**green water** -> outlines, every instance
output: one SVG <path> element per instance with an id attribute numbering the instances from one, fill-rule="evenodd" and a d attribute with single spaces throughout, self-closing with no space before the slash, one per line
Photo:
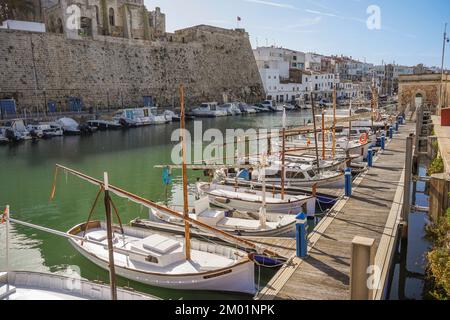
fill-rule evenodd
<path id="1" fill-rule="evenodd" d="M 180 126 L 177 122 L 169 125 L 142 127 L 125 131 L 113 131 L 99 132 L 89 137 L 61 137 L 46 141 L 29 141 L 16 145 L 0 146 L 0 204 L 2 208 L 8 203 L 11 207 L 11 216 L 21 220 L 64 231 L 86 220 L 98 189 L 97 187 L 72 176 L 59 174 L 55 199 L 49 202 L 55 164 L 59 163 L 97 178 L 102 178 L 104 170 L 109 173 L 110 183 L 154 201 L 164 201 L 165 195 L 160 169 L 153 169 L 153 165 L 170 163 L 172 146 L 176 143 L 169 142 L 172 132 Z M 78 254 L 65 239 L 28 228 L 13 225 L 10 237 L 11 246 L 10 257 L 11 268 L 17 270 L 64 272 L 68 266 L 79 266 L 83 278 L 108 282 L 108 273 Z M 216 128 L 222 131 L 229 128 L 272 128 L 281 126 L 281 113 L 203 120 L 203 129 Z M 249 296 L 223 293 L 174 290 L 152 287 L 119 278 L 119 285 L 132 287 L 139 291 L 150 293 L 166 299 L 215 299 L 252 298 Z M 147 212 L 140 207 L 125 200 L 113 197 L 124 224 L 137 217 L 146 218 Z M 312 117 L 308 111 L 287 113 L 288 126 L 301 125 Z M 180 176 L 174 176 L 174 184 L 169 187 L 169 198 L 172 203 L 181 203 Z M 0 270 L 5 266 L 4 224 L 0 229 Z M 256 267 L 256 281 L 263 285 L 270 279 L 274 271 L 270 270 L 261 270 L 261 275 Z M 94 219 L 103 220 L 104 214 L 101 204 L 95 211 Z M 193 172 L 188 175 L 191 183 L 202 174 Z M 187 128 L 192 130 L 193 122 L 187 122 Z"/>

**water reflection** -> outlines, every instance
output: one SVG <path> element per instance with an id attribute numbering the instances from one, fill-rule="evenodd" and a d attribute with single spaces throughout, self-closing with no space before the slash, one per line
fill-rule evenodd
<path id="1" fill-rule="evenodd" d="M 172 146 L 170 139 L 173 130 L 178 128 L 180 124 L 175 123 L 167 125 L 145 127 L 123 131 L 113 131 L 99 132 L 92 136 L 82 137 L 64 137 L 34 142 L 28 142 L 0 147 L 0 207 L 10 203 L 12 216 L 18 219 L 63 231 L 67 230 L 74 225 L 86 220 L 97 192 L 97 187 L 73 177 L 61 173 L 58 177 L 56 196 L 53 202 L 48 201 L 52 185 L 55 164 L 59 163 L 83 172 L 97 178 L 101 178 L 104 171 L 109 171 L 110 183 L 154 201 L 165 201 L 165 195 L 161 169 L 155 169 L 153 165 L 169 163 Z M 13 233 L 13 245 L 10 253 L 13 267 L 20 270 L 63 271 L 70 265 L 79 266 L 83 277 L 94 280 L 108 281 L 108 273 L 78 254 L 66 240 L 38 231 L 18 226 Z M 281 125 L 281 114 L 262 115 L 208 119 L 203 120 L 203 129 L 218 128 L 223 132 L 227 129 L 236 128 L 275 128 Z M 127 285 L 141 291 L 151 293 L 164 298 L 217 299 L 250 298 L 246 296 L 230 294 L 180 291 L 151 287 L 120 278 L 118 282 L 122 286 Z M 140 217 L 147 217 L 148 213 L 146 209 L 122 199 L 115 198 L 114 201 L 124 222 Z M 174 184 L 168 188 L 169 202 L 182 203 L 181 188 L 178 171 L 174 171 Z M 299 125 L 312 118 L 309 112 L 288 113 L 288 126 Z M 256 278 L 263 286 L 273 274 L 274 270 L 261 270 L 261 274 L 257 271 Z M 104 213 L 100 205 L 94 212 L 94 219 L 103 219 Z M 197 177 L 202 177 L 202 172 L 189 172 L 189 180 L 194 183 Z M 0 255 L 0 267 L 4 267 L 4 255 Z M 0 239 L 4 239 L 4 228 L 0 226 L 1 234 Z M 187 122 L 187 128 L 192 130 L 193 122 Z"/>

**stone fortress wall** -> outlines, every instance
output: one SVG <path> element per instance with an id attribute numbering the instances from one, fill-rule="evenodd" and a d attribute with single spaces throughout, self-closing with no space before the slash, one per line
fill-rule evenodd
<path id="1" fill-rule="evenodd" d="M 7 98 L 16 99 L 18 109 L 45 110 L 49 102 L 55 102 L 58 110 L 67 110 L 69 97 L 74 97 L 82 100 L 85 107 L 106 108 L 134 107 L 143 105 L 143 96 L 151 96 L 159 106 L 179 105 L 179 85 L 184 84 L 187 105 L 191 106 L 208 101 L 228 101 L 239 100 L 254 102 L 264 98 L 264 90 L 254 57 L 248 35 L 243 29 L 231 30 L 202 25 L 169 33 L 164 33 L 156 37 L 150 28 L 150 38 L 137 39 L 133 37 L 117 36 L 95 30 L 92 35 L 72 34 L 66 30 L 61 33 L 56 32 L 38 33 L 0 29 L 0 99 Z"/>

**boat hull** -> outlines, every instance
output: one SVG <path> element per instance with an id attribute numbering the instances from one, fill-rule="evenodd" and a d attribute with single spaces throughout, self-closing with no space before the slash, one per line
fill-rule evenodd
<path id="1" fill-rule="evenodd" d="M 287 203 L 274 204 L 266 203 L 266 214 L 297 214 L 302 212 L 306 209 L 308 215 L 314 215 L 315 211 L 315 198 L 307 198 L 309 199 Z M 228 198 L 226 202 L 219 196 L 208 193 L 210 203 L 218 207 L 224 208 L 230 210 L 235 210 L 243 212 L 258 212 L 262 204 L 242 200 L 233 198 Z"/>
<path id="2" fill-rule="evenodd" d="M 186 276 L 182 275 L 173 275 L 146 273 L 116 265 L 115 268 L 116 274 L 128 279 L 153 286 L 181 290 L 195 290 L 216 291 L 239 292 L 250 294 L 255 294 L 254 273 L 254 265 L 252 261 L 247 261 L 223 270 L 214 271 L 206 274 L 190 275 Z M 109 271 L 109 265 L 106 261 L 86 251 L 75 241 L 69 240 L 79 253 L 98 266 Z"/>
<path id="3" fill-rule="evenodd" d="M 212 226 L 214 227 L 231 234 L 237 236 L 260 237 L 294 237 L 296 230 L 296 223 L 294 220 L 293 222 L 273 229 L 261 230 L 247 230 L 232 228 L 225 228 L 218 226 Z M 145 224 L 154 228 L 160 230 L 167 232 L 175 232 L 180 235 L 184 234 L 184 224 L 179 223 L 175 222 L 167 222 L 159 218 L 154 210 L 150 210 L 149 220 L 140 220 Z M 194 230 L 201 231 L 197 228 L 191 226 L 191 232 Z"/>

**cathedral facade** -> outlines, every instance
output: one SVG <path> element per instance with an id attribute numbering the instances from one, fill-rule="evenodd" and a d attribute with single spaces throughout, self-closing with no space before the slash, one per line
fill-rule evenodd
<path id="1" fill-rule="evenodd" d="M 148 11 L 145 6 L 143 0 L 60 0 L 45 10 L 45 20 L 47 32 L 66 34 L 68 38 L 76 39 L 80 38 L 102 36 L 109 36 L 129 39 L 148 40 L 153 40 L 164 37 L 166 33 L 165 20 L 165 16 L 158 7 L 153 11 Z"/>

